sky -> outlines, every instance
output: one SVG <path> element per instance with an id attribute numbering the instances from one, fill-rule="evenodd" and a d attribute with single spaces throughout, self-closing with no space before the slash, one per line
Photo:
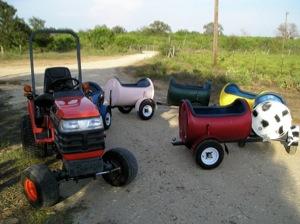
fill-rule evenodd
<path id="1" fill-rule="evenodd" d="M 26 20 L 33 16 L 38 17 L 46 21 L 46 26 L 58 28 L 71 28 L 75 30 L 84 30 L 92 28 L 97 25 L 105 24 L 110 27 L 117 25 L 125 27 L 127 31 L 135 30 L 144 26 L 148 25 L 155 20 L 160 20 L 165 22 L 171 26 L 173 32 L 182 29 L 187 29 L 193 31 L 203 31 L 203 26 L 213 20 L 214 0 L 5 0 L 16 8 L 18 16 Z M 279 24 L 284 22 L 285 18 L 285 13 L 289 11 L 288 18 L 288 22 L 295 23 L 300 31 L 300 0 L 219 0 L 219 23 L 223 26 L 225 34 L 230 35 L 272 36 L 277 34 L 276 30 Z"/>

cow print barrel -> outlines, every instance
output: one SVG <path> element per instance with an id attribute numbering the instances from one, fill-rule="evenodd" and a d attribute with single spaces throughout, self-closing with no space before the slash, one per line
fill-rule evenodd
<path id="1" fill-rule="evenodd" d="M 252 114 L 252 128 L 255 133 L 259 136 L 266 140 L 273 140 L 278 139 L 282 137 L 288 133 L 292 125 L 292 120 L 290 111 L 286 105 L 280 102 L 274 101 L 264 101 L 254 107 Z"/>
<path id="2" fill-rule="evenodd" d="M 288 130 L 288 135 L 287 142 L 288 146 L 293 145 L 298 145 L 299 143 L 299 137 L 300 127 L 295 125 L 292 125 L 289 131 Z"/>

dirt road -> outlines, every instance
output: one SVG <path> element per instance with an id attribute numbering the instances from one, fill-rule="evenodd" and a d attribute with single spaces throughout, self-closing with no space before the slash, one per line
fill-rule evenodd
<path id="1" fill-rule="evenodd" d="M 111 128 L 107 132 L 106 146 L 110 148 L 119 146 L 130 149 L 136 156 L 139 163 L 139 172 L 135 181 L 125 188 L 115 188 L 108 185 L 100 178 L 96 180 L 85 180 L 76 185 L 72 181 L 61 184 L 61 193 L 64 199 L 55 208 L 61 210 L 74 206 L 79 207 L 73 214 L 74 223 L 99 223 L 103 224 L 150 223 L 266 223 L 300 223 L 300 155 L 299 151 L 295 156 L 288 156 L 280 144 L 250 144 L 241 150 L 234 144 L 228 145 L 230 151 L 219 168 L 209 171 L 202 170 L 196 165 L 190 152 L 183 147 L 174 147 L 169 143 L 172 137 L 177 136 L 178 128 L 176 107 L 159 106 L 154 117 L 149 121 L 141 121 L 133 111 L 129 115 L 120 114 L 117 110 L 113 110 L 113 119 Z M 25 104 L 20 85 L 28 81 L 28 75 L 16 78 L 2 78 L 0 88 L 0 99 L 5 105 L 1 105 L 1 137 L 4 131 L 13 131 L 13 127 L 8 130 L 5 126 L 13 123 L 21 114 L 20 110 Z M 123 80 L 132 80 L 132 78 L 120 72 L 119 68 L 136 62 L 151 54 L 147 54 L 124 57 L 105 62 L 91 62 L 89 66 L 83 65 L 84 80 L 91 80 L 104 84 L 106 80 L 113 76 L 119 76 Z M 156 92 L 156 97 L 164 98 L 166 90 L 161 89 Z M 37 86 L 41 91 L 43 75 L 37 77 Z M 159 83 L 154 83 L 158 86 L 164 86 Z"/>

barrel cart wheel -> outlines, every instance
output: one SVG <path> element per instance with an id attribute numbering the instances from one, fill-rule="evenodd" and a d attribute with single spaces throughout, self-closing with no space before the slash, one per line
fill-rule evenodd
<path id="1" fill-rule="evenodd" d="M 240 141 L 236 144 L 238 144 L 238 147 L 243 148 L 245 147 L 246 143 L 246 141 Z"/>
<path id="2" fill-rule="evenodd" d="M 224 151 L 222 145 L 218 142 L 214 140 L 205 140 L 197 146 L 197 148 L 195 154 L 196 163 L 202 168 L 205 169 L 212 169 L 218 167 L 221 163 L 223 159 L 224 155 Z"/>
<path id="3" fill-rule="evenodd" d="M 139 117 L 143 120 L 147 120 L 151 119 L 154 114 L 155 110 L 155 104 L 154 100 L 150 99 L 146 99 L 142 101 L 140 105 L 138 113 Z"/>
<path id="4" fill-rule="evenodd" d="M 298 145 L 293 145 L 285 147 L 287 153 L 291 155 L 295 155 L 297 151 L 298 147 Z"/>
<path id="5" fill-rule="evenodd" d="M 119 106 L 118 109 L 121 113 L 127 114 L 130 113 L 133 108 L 132 106 Z"/>
<path id="6" fill-rule="evenodd" d="M 109 129 L 110 125 L 111 127 L 112 119 L 112 115 L 110 107 L 107 107 L 107 109 L 104 117 L 103 118 L 103 122 L 105 130 Z"/>

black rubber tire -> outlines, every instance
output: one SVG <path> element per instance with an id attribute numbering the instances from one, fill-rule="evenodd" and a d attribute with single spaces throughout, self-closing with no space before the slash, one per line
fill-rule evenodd
<path id="1" fill-rule="evenodd" d="M 238 147 L 243 148 L 245 147 L 246 143 L 245 141 L 239 141 L 238 143 Z"/>
<path id="2" fill-rule="evenodd" d="M 102 118 L 103 120 L 104 129 L 106 130 L 110 128 L 112 121 L 112 115 L 111 110 L 108 106 L 107 109 L 105 116 L 108 114 L 110 114 L 110 123 L 108 124 L 107 125 L 105 119 L 107 118 Z"/>
<path id="3" fill-rule="evenodd" d="M 222 145 L 218 142 L 214 140 L 208 140 L 204 141 L 198 145 L 196 150 L 195 155 L 196 162 L 201 168 L 206 169 L 213 169 L 219 166 L 223 160 L 224 156 L 224 151 Z M 201 156 L 202 152 L 209 147 L 216 149 L 219 155 L 218 159 L 217 160 L 215 163 L 209 165 L 204 163 Z"/>
<path id="4" fill-rule="evenodd" d="M 57 203 L 59 199 L 59 185 L 54 175 L 53 174 L 46 165 L 42 164 L 36 164 L 38 165 L 33 165 L 29 167 L 25 170 L 24 171 L 21 176 L 21 181 L 23 188 L 24 188 L 24 183 L 26 179 L 27 178 L 34 182 L 37 192 L 38 197 L 36 201 L 30 201 L 26 193 L 25 192 L 25 188 L 24 192 L 29 202 L 32 206 L 37 208 L 42 207 L 48 207 L 53 205 Z"/>
<path id="5" fill-rule="evenodd" d="M 120 148 L 116 148 L 108 150 L 105 154 L 104 153 L 103 159 L 105 163 L 109 163 L 113 165 L 113 169 L 118 167 L 122 168 L 118 171 L 102 175 L 105 181 L 111 185 L 114 186 L 123 186 L 128 184 L 133 181 L 137 174 L 138 170 L 138 165 L 137 161 L 135 157 L 131 152 L 126 149 Z"/>
<path id="6" fill-rule="evenodd" d="M 293 145 L 286 147 L 286 152 L 291 155 L 295 155 L 297 151 L 298 147 L 297 145 Z"/>
<path id="7" fill-rule="evenodd" d="M 138 113 L 139 117 L 143 120 L 147 120 L 151 119 L 154 114 L 156 105 L 154 101 L 155 100 L 150 99 L 146 99 L 142 101 L 139 107 L 139 109 Z M 145 116 L 143 112 L 143 108 L 148 105 L 152 107 L 152 112 L 149 116 Z"/>
<path id="8" fill-rule="evenodd" d="M 35 141 L 34 135 L 32 130 L 31 121 L 29 115 L 25 115 L 22 117 L 21 126 L 21 137 L 22 147 L 24 151 L 34 155 L 34 156 L 42 158 L 48 156 L 47 147 L 45 144 L 36 144 Z"/>
<path id="9" fill-rule="evenodd" d="M 132 106 L 121 106 L 123 107 L 119 106 L 118 109 L 121 113 L 126 114 L 130 113 L 133 108 Z"/>

